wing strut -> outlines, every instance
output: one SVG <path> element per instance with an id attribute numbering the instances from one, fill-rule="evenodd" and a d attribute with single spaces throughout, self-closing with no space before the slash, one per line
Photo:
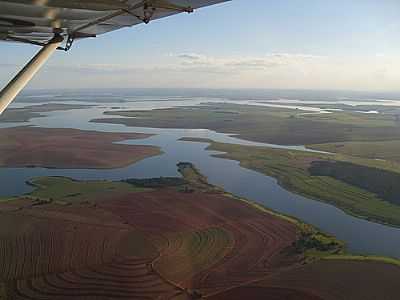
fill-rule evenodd
<path id="1" fill-rule="evenodd" d="M 26 65 L 10 82 L 0 93 L 0 116 L 8 106 L 15 98 L 19 93 L 29 82 L 45 63 L 56 50 L 60 45 L 63 41 L 63 37 L 57 35 L 36 54 Z"/>

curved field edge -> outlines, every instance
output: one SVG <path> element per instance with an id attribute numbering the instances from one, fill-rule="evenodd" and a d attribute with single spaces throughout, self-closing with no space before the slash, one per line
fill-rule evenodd
<path id="1" fill-rule="evenodd" d="M 329 235 L 321 231 L 314 226 L 306 223 L 297 218 L 277 212 L 258 203 L 226 193 L 226 195 L 243 202 L 263 212 L 282 219 L 293 224 L 298 228 L 300 235 L 296 248 L 300 251 L 304 251 L 306 257 L 311 259 L 327 257 L 334 253 L 337 257 L 340 254 L 345 253 L 345 244 L 331 235 Z"/>
<path id="2" fill-rule="evenodd" d="M 238 161 L 242 167 L 256 171 L 276 179 L 279 185 L 288 190 L 299 195 L 318 201 L 336 206 L 346 213 L 355 217 L 390 226 L 400 228 L 400 206 L 382 200 L 373 193 L 330 177 L 322 176 L 311 176 L 307 173 L 309 165 L 312 161 L 324 160 L 333 161 L 348 162 L 367 167 L 373 167 L 394 172 L 400 172 L 398 168 L 390 169 L 386 162 L 376 161 L 339 155 L 327 155 L 316 153 L 310 153 L 302 151 L 265 148 L 219 143 L 213 141 L 209 139 L 195 138 L 181 138 L 184 141 L 209 143 L 207 150 L 221 151 L 226 153 L 213 155 L 216 157 Z M 293 160 L 289 165 L 287 161 L 282 164 L 276 161 L 283 156 L 289 157 L 297 155 L 302 157 Z M 257 152 L 262 151 L 267 151 L 273 155 L 266 161 L 265 154 L 261 156 L 256 153 L 252 156 L 249 152 L 252 150 Z M 247 158 L 243 156 L 243 149 L 246 149 Z M 283 154 L 277 154 L 277 157 L 273 157 L 274 152 Z M 329 194 L 327 191 L 324 187 L 329 187 Z M 267 164 L 265 168 L 262 165 Z"/>
<path id="3" fill-rule="evenodd" d="M 400 259 L 388 257 L 367 255 L 353 255 L 345 251 L 344 243 L 332 236 L 324 233 L 320 231 L 314 226 L 307 224 L 296 218 L 276 212 L 264 206 L 246 199 L 237 197 L 230 194 L 225 194 L 227 195 L 254 207 L 254 208 L 283 219 L 296 225 L 300 233 L 300 241 L 305 241 L 309 248 L 308 249 L 300 248 L 299 251 L 303 250 L 305 258 L 304 262 L 301 266 L 286 270 L 283 270 L 283 274 L 309 267 L 313 268 L 315 264 L 327 262 L 337 262 L 340 264 L 350 265 L 347 268 L 353 263 L 362 263 L 368 266 L 373 263 L 377 264 L 386 270 L 385 265 L 394 267 L 398 269 L 397 273 L 400 273 Z M 296 299 L 325 299 L 332 299 L 317 296 L 318 292 L 324 292 L 324 288 L 320 288 L 318 283 L 320 279 L 314 279 L 314 288 L 308 289 L 299 285 L 299 287 L 288 285 L 277 285 L 265 286 L 261 292 L 263 296 L 256 296 L 255 299 L 265 299 L 265 295 L 270 295 L 271 289 L 278 289 L 284 291 L 289 289 L 292 293 L 282 295 L 279 297 L 289 296 L 300 297 Z M 258 283 L 267 282 L 276 276 L 279 278 L 281 272 L 276 273 L 278 274 L 231 288 L 224 291 L 209 295 L 205 298 L 212 300 L 220 300 L 243 299 L 242 297 L 236 298 L 231 296 L 240 293 L 240 289 L 258 287 Z M 342 300 L 347 299 L 347 289 L 343 284 L 339 283 L 334 289 L 340 289 L 340 293 L 344 295 Z M 375 298 L 378 288 L 373 287 L 369 300 L 375 300 Z M 319 271 L 325 276 L 329 273 L 325 267 Z M 337 279 L 330 282 L 328 276 L 327 281 L 327 285 L 335 285 Z M 355 285 L 349 290 L 354 290 L 356 282 L 352 282 L 351 285 Z M 293 282 L 299 282 L 299 278 L 295 278 Z M 356 273 L 353 278 L 359 278 Z M 339 278 L 341 274 L 335 274 Z M 333 297 L 335 300 L 340 298 Z M 382 290 L 379 295 L 382 296 Z M 283 299 L 281 298 L 272 298 L 275 299 Z M 333 244 L 333 248 L 329 249 Z M 398 286 L 395 282 L 394 286 Z M 360 297 L 364 300 L 368 299 Z M 370 268 L 374 269 L 373 265 Z M 356 267 L 353 271 L 358 269 Z"/>
<path id="4" fill-rule="evenodd" d="M 344 242 L 339 240 L 333 236 L 320 231 L 317 227 L 303 222 L 297 218 L 277 212 L 258 203 L 242 198 L 228 194 L 225 194 L 231 196 L 240 201 L 247 203 L 255 208 L 272 215 L 276 216 L 294 224 L 298 227 L 302 235 L 309 236 L 317 242 L 326 245 L 335 244 L 337 248 L 332 251 L 337 253 L 328 252 L 314 249 L 309 249 L 304 253 L 308 258 L 312 260 L 316 259 L 333 260 L 369 261 L 378 262 L 394 265 L 400 267 L 400 259 L 389 257 L 369 255 L 357 255 L 346 252 Z"/>
<path id="5" fill-rule="evenodd" d="M 328 260 L 346 260 L 353 261 L 372 262 L 378 262 L 393 265 L 400 267 L 400 259 L 397 259 L 389 257 L 366 255 L 365 256 L 361 255 L 341 254 L 343 255 L 328 255 L 324 257 L 323 258 L 323 259 Z"/>

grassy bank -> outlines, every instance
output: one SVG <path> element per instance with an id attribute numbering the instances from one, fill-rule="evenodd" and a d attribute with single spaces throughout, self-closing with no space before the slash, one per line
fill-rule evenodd
<path id="1" fill-rule="evenodd" d="M 370 262 L 368 261 L 374 262 L 378 262 L 399 266 L 400 268 L 400 260 L 398 259 L 388 257 L 374 256 L 351 255 L 349 254 L 342 254 L 340 255 L 329 255 L 324 257 L 324 259 L 329 260 L 348 260 L 355 261 Z"/>
<path id="2" fill-rule="evenodd" d="M 296 244 L 295 247 L 299 252 L 304 253 L 306 263 L 310 263 L 316 260 L 322 259 L 331 260 L 374 262 L 377 262 L 400 266 L 400 260 L 395 258 L 369 255 L 353 255 L 347 252 L 345 247 L 345 243 L 330 235 L 323 232 L 314 226 L 306 223 L 297 218 L 280 213 L 273 210 L 256 202 L 227 193 L 226 195 L 243 202 L 259 210 L 271 215 L 278 217 L 296 225 L 299 231 L 299 239 Z"/>
<path id="3" fill-rule="evenodd" d="M 369 141 L 359 142 L 355 141 L 351 142 L 333 143 L 319 144 L 309 145 L 308 147 L 312 149 L 334 153 L 337 153 L 349 156 L 353 156 L 363 158 L 379 160 L 386 160 L 394 166 L 398 166 L 400 163 L 400 140 L 394 140 L 392 141 L 378 141 L 380 142 Z"/>
<path id="4" fill-rule="evenodd" d="M 309 260 L 319 259 L 320 258 L 333 256 L 339 256 L 345 253 L 345 244 L 341 241 L 332 236 L 322 232 L 314 226 L 303 222 L 295 217 L 282 214 L 253 201 L 228 194 L 232 197 L 268 214 L 278 217 L 296 225 L 299 231 L 299 239 L 295 245 L 295 249 L 300 253 L 304 253 L 305 257 Z"/>
<path id="5" fill-rule="evenodd" d="M 184 139 L 186 140 L 206 142 L 210 143 L 209 149 L 224 152 L 220 157 L 239 161 L 241 166 L 254 170 L 277 179 L 279 184 L 289 190 L 301 195 L 317 200 L 329 203 L 342 209 L 347 213 L 358 217 L 377 222 L 394 226 L 400 226 L 400 206 L 384 201 L 375 194 L 371 192 L 332 177 L 324 176 L 311 176 L 309 169 L 313 161 L 345 161 L 369 167 L 381 168 L 382 162 L 373 160 L 359 159 L 355 159 L 345 156 L 335 156 L 317 153 L 290 150 L 217 143 L 208 140 L 198 139 Z"/>

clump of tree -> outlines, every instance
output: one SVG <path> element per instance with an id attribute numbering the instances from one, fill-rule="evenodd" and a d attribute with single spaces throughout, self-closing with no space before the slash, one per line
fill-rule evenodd
<path id="1" fill-rule="evenodd" d="M 32 199 L 33 201 L 32 206 L 38 206 L 48 204 L 53 202 L 53 198 L 36 198 Z"/>
<path id="2" fill-rule="evenodd" d="M 341 251 L 342 247 L 340 243 L 333 239 L 327 239 L 322 236 L 318 234 L 312 233 L 303 233 L 300 237 L 294 244 L 295 249 L 299 253 L 303 253 L 306 251 L 311 249 L 323 252 L 336 253 Z"/>
<path id="3" fill-rule="evenodd" d="M 174 177 L 159 177 L 161 178 L 140 179 L 129 179 L 122 181 L 131 184 L 138 187 L 151 188 L 156 188 L 172 186 L 181 186 L 187 184 L 186 180 L 182 178 Z"/>

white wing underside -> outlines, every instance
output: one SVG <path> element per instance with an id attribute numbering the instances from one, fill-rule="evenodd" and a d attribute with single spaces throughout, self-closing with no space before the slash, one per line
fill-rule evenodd
<path id="1" fill-rule="evenodd" d="M 0 40 L 42 44 L 46 44 L 57 34 L 66 37 L 78 38 L 93 37 L 108 32 L 158 19 L 182 12 L 190 12 L 198 8 L 224 2 L 229 0 L 105 0 L 0 0 Z"/>

